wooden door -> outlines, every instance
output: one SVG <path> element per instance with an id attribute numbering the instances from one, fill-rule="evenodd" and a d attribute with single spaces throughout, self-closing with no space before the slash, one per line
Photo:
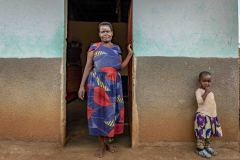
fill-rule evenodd
<path id="1" fill-rule="evenodd" d="M 127 110 L 128 109 L 129 121 L 130 135 L 130 139 L 132 136 L 132 130 L 131 132 L 132 126 L 132 70 L 133 62 L 132 59 L 129 63 L 128 68 L 128 106 Z M 132 44 L 132 0 L 131 1 L 129 13 L 128 24 L 128 43 Z"/>

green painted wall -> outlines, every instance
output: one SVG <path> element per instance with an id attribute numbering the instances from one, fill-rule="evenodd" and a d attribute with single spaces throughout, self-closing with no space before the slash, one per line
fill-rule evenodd
<path id="1" fill-rule="evenodd" d="M 13 57 L 19 58 L 40 57 L 63 57 L 64 39 L 64 0 L 0 0 L 0 53 L 0 57 L 4 58 Z"/>
<path id="2" fill-rule="evenodd" d="M 237 0 L 162 0 L 133 0 L 133 32 L 134 50 L 136 56 L 175 56 L 198 57 L 237 57 L 238 39 L 238 7 Z"/>
<path id="3" fill-rule="evenodd" d="M 240 8 L 239 10 L 240 6 L 240 0 L 238 0 L 238 22 L 240 22 Z M 238 43 L 240 49 L 240 32 L 238 32 Z M 238 31 L 240 31 L 240 25 L 238 25 Z"/>

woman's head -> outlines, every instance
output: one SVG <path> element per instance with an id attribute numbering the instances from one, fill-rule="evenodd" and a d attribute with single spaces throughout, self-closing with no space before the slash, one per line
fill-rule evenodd
<path id="1" fill-rule="evenodd" d="M 99 36 L 102 42 L 106 43 L 111 42 L 113 35 L 113 28 L 111 24 L 112 23 L 106 22 L 101 22 L 99 25 Z"/>
<path id="2" fill-rule="evenodd" d="M 199 82 L 201 86 L 201 87 L 205 89 L 206 87 L 210 87 L 211 83 L 211 73 L 207 71 L 202 71 L 201 73 L 200 71 L 199 78 Z"/>

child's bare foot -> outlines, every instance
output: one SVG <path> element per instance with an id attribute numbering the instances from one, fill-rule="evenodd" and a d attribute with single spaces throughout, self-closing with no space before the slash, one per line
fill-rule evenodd
<path id="1" fill-rule="evenodd" d="M 106 149 L 106 146 L 104 145 L 102 145 L 96 150 L 95 155 L 96 157 L 101 158 L 103 157 Z"/>
<path id="2" fill-rule="evenodd" d="M 106 149 L 108 151 L 112 153 L 117 152 L 116 146 L 114 146 L 110 144 L 105 143 Z"/>

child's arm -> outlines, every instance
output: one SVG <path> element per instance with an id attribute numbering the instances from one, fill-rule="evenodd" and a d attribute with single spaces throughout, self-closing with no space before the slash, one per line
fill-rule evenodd
<path id="1" fill-rule="evenodd" d="M 211 91 L 210 87 L 206 87 L 205 90 L 204 94 L 202 96 L 204 102 L 207 96 Z"/>
<path id="2" fill-rule="evenodd" d="M 205 90 L 204 94 L 203 95 L 200 89 L 198 89 L 195 93 L 196 97 L 198 105 L 199 104 L 203 104 L 207 96 L 211 91 L 209 87 L 208 86 Z"/>
<path id="3" fill-rule="evenodd" d="M 198 104 L 203 104 L 204 103 L 204 99 L 203 101 L 201 90 L 198 89 L 195 93 L 196 99 Z"/>

